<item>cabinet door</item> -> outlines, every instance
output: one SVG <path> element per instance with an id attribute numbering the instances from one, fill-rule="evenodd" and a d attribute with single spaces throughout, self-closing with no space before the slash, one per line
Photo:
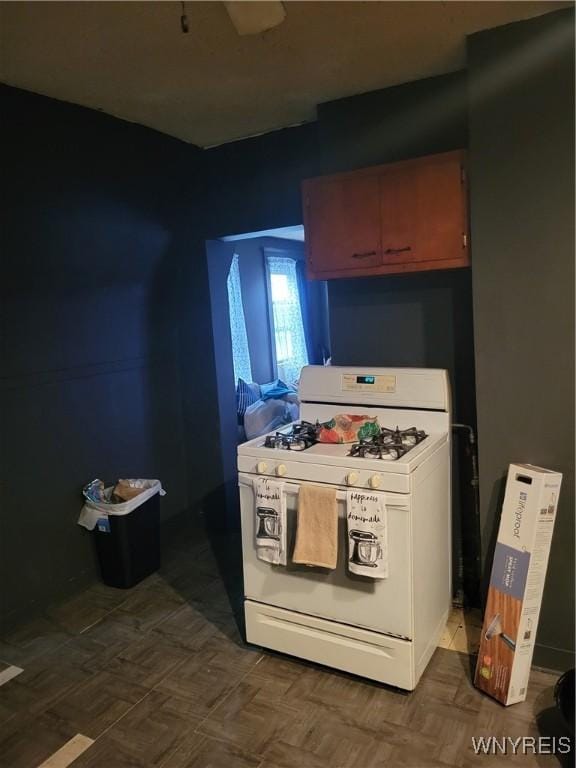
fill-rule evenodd
<path id="1" fill-rule="evenodd" d="M 404 265 L 404 269 L 432 268 L 444 266 L 462 266 L 467 263 L 468 255 L 467 251 L 465 193 L 460 153 L 450 153 L 397 164 L 382 168 L 380 175 L 380 205 L 381 209 L 383 266 Z"/>
<path id="2" fill-rule="evenodd" d="M 382 263 L 380 235 L 379 180 L 377 175 L 312 180 L 304 183 L 305 234 L 308 257 L 308 268 L 311 276 L 345 272 L 360 274 Z"/>

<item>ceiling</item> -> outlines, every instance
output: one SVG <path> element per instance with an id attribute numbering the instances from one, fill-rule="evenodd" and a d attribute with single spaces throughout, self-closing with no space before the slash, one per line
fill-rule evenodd
<path id="1" fill-rule="evenodd" d="M 454 70 L 465 67 L 465 37 L 470 33 L 572 5 L 567 2 L 473 2 L 285 2 L 286 18 L 279 26 L 257 35 L 239 36 L 222 2 L 186 2 L 189 34 L 183 34 L 180 26 L 181 2 L 0 2 L 0 80 L 11 85 L 97 109 L 142 124 L 203 147 L 315 119 L 315 105 L 327 101 Z"/>

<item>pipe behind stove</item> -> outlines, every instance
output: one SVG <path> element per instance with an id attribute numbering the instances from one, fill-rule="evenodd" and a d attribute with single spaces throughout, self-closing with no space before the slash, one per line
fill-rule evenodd
<path id="1" fill-rule="evenodd" d="M 475 432 L 472 426 L 466 424 L 456 423 L 452 423 L 451 427 L 455 431 L 460 431 L 465 433 L 467 437 L 467 445 L 466 452 L 470 459 L 471 469 L 471 477 L 470 484 L 473 490 L 473 535 L 475 551 L 472 556 L 474 561 L 473 585 L 470 590 L 471 594 L 464 595 L 474 608 L 480 599 L 480 586 L 481 570 L 480 547 L 480 514 L 479 481 L 477 443 Z"/>

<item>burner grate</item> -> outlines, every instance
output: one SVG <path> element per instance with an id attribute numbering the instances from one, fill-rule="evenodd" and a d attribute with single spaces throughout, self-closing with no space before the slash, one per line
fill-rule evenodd
<path id="1" fill-rule="evenodd" d="M 313 446 L 317 441 L 317 437 L 319 429 L 319 424 L 315 425 L 305 421 L 293 425 L 290 431 L 278 431 L 273 435 L 269 435 L 265 438 L 264 447 L 288 450 L 301 451 L 305 450 Z"/>
<path id="2" fill-rule="evenodd" d="M 370 438 L 364 439 L 352 445 L 348 455 L 352 457 L 369 458 L 376 458 L 389 461 L 396 461 L 427 437 L 426 433 L 413 427 L 401 431 L 397 426 L 395 430 L 383 427 L 378 434 Z"/>
<path id="3" fill-rule="evenodd" d="M 426 433 L 413 427 L 404 430 L 382 427 L 377 435 L 359 441 L 351 445 L 348 455 L 352 457 L 369 458 L 376 458 L 388 461 L 398 460 L 419 443 L 427 437 Z M 277 449 L 296 451 L 304 451 L 316 444 L 321 425 L 304 421 L 293 425 L 288 429 L 276 431 L 274 434 L 266 436 L 263 447 Z"/>

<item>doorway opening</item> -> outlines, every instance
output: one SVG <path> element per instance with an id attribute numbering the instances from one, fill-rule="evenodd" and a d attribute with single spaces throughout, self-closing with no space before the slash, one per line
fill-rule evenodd
<path id="1" fill-rule="evenodd" d="M 226 236 L 206 243 L 220 419 L 220 440 L 227 497 L 235 499 L 237 445 L 297 419 L 299 412 L 297 388 L 302 366 L 310 364 L 326 364 L 330 357 L 327 288 L 325 281 L 308 280 L 306 276 L 304 226 L 297 226 Z"/>

